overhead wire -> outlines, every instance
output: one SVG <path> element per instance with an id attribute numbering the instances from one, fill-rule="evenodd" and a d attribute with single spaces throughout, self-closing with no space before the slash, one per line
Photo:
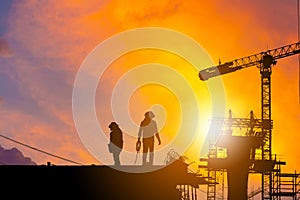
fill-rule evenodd
<path id="1" fill-rule="evenodd" d="M 37 151 L 41 153 L 46 154 L 53 157 L 69 162 L 74 164 L 81 165 L 83 164 L 76 162 L 69 159 L 67 159 L 63 157 L 53 154 L 37 148 L 26 144 L 18 141 L 16 140 L 1 134 L 0 133 L 0 137 L 4 138 L 13 142 L 21 145 L 31 149 Z"/>

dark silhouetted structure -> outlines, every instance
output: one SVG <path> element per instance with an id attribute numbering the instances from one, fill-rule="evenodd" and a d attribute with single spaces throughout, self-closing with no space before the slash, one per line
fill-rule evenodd
<path id="1" fill-rule="evenodd" d="M 272 67 L 276 65 L 278 59 L 284 58 L 290 56 L 295 55 L 300 53 L 300 42 L 296 42 L 298 43 L 291 44 L 270 50 L 230 61 L 223 64 L 220 63 L 218 66 L 214 66 L 200 71 L 199 76 L 200 80 L 204 81 L 210 78 L 230 73 L 253 66 L 257 66 L 259 68 L 261 76 L 261 121 L 262 119 L 261 133 L 263 137 L 264 142 L 261 148 L 261 159 L 264 161 L 272 161 L 272 136 L 271 103 L 271 81 Z M 271 173 L 266 173 L 262 172 L 262 195 L 264 199 L 272 199 L 273 189 L 272 185 L 273 183 L 273 178 Z"/>
<path id="2" fill-rule="evenodd" d="M 200 184 L 206 184 L 205 180 L 194 173 L 188 172 L 188 165 L 178 160 L 169 165 L 163 166 L 151 166 L 154 171 L 143 173 L 127 173 L 129 167 L 131 171 L 139 171 L 142 166 L 119 166 L 125 171 L 120 171 L 107 166 L 55 166 L 50 164 L 42 166 L 12 166 L 4 165 L 0 166 L 1 188 L 1 196 L 10 199 L 74 199 L 97 200 L 101 199 L 116 200 L 181 200 L 183 195 L 181 192 L 184 186 L 189 186 L 194 188 L 198 188 Z"/>
<path id="3" fill-rule="evenodd" d="M 282 173 L 280 167 L 281 165 L 285 165 L 285 162 L 279 161 L 276 159 L 276 155 L 273 155 L 272 160 L 263 160 L 260 156 L 261 150 L 264 140 L 261 129 L 263 121 L 254 117 L 253 111 L 250 112 L 250 118 L 233 118 L 231 110 L 229 110 L 229 118 L 214 118 L 212 121 L 214 125 L 219 123 L 223 124 L 222 128 L 215 131 L 221 133 L 211 147 L 207 158 L 200 158 L 200 161 L 206 162 L 206 165 L 199 165 L 199 168 L 206 169 L 208 173 L 207 178 L 212 181 L 208 183 L 207 196 L 207 200 L 213 200 L 220 199 L 216 197 L 216 183 L 216 173 L 227 173 L 228 192 L 227 197 L 228 200 L 247 200 L 262 192 L 261 187 L 258 191 L 249 192 L 247 187 L 248 183 L 248 176 L 250 173 L 261 174 L 270 174 L 272 177 L 272 195 L 271 193 L 272 199 L 279 199 L 284 196 L 293 197 L 294 199 L 298 199 L 299 195 L 300 182 L 298 181 L 299 173 Z M 233 128 L 238 128 L 239 134 L 233 134 Z M 244 130 L 242 134 L 239 131 Z M 274 123 L 271 120 L 271 125 Z M 225 197 L 221 197 L 222 200 Z M 262 199 L 266 199 L 264 196 Z"/>

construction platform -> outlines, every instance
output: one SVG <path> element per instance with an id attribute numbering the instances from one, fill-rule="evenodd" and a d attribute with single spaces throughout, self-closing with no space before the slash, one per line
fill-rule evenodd
<path id="1" fill-rule="evenodd" d="M 40 165 L 26 166 L 14 165 L 4 165 L 0 166 L 1 187 L 1 192 L 2 196 L 12 199 L 95 199 L 110 199 L 114 200 L 127 199 L 133 200 L 137 199 L 166 200 L 179 200 L 182 196 L 179 186 L 187 185 L 196 188 L 201 184 L 207 184 L 204 178 L 200 177 L 193 173 L 189 173 L 186 164 L 180 161 L 176 161 L 166 166 L 152 166 L 154 171 L 143 173 L 127 173 L 129 167 L 131 171 L 138 170 L 143 166 L 121 166 L 125 171 L 116 170 L 109 166 L 92 165 L 90 166 L 74 166 Z"/>

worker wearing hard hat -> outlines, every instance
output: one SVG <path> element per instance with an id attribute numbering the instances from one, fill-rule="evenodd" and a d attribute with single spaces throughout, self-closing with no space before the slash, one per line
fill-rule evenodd
<path id="1" fill-rule="evenodd" d="M 110 133 L 110 139 L 109 148 L 109 152 L 113 154 L 114 161 L 114 165 L 116 166 L 120 166 L 120 161 L 119 157 L 123 147 L 123 135 L 122 131 L 119 127 L 119 125 L 115 122 L 111 122 L 109 126 L 111 132 Z"/>
<path id="2" fill-rule="evenodd" d="M 143 160 L 143 165 L 150 164 L 148 165 L 153 165 L 154 155 L 154 137 L 156 137 L 160 146 L 161 142 L 160 137 L 159 135 L 156 122 L 153 119 L 155 116 L 153 112 L 151 111 L 149 111 L 144 114 L 145 117 L 143 121 L 141 122 L 138 134 L 138 142 L 142 136 L 143 150 L 143 155 L 142 162 Z M 147 157 L 149 154 L 149 162 L 147 162 Z"/>

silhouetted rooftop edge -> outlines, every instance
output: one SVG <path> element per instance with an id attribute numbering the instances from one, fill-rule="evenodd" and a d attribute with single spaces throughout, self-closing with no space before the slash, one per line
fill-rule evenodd
<path id="1" fill-rule="evenodd" d="M 84 165 L 80 166 L 60 165 L 39 165 L 33 166 L 11 165 L 4 165 L 0 166 L 0 174 L 3 185 L 2 190 L 2 196 L 8 195 L 11 198 L 32 198 L 32 190 L 38 191 L 42 194 L 44 194 L 49 198 L 55 198 L 58 196 L 62 198 L 97 199 L 128 199 L 180 199 L 179 192 L 176 188 L 177 185 L 189 185 L 193 187 L 197 187 L 201 184 L 207 184 L 204 178 L 200 177 L 193 173 L 188 173 L 187 165 L 180 161 L 177 161 L 165 167 L 159 166 L 148 166 L 154 169 L 159 168 L 158 170 L 151 171 L 144 173 L 130 173 L 114 169 L 110 166 L 98 165 Z M 123 169 L 140 169 L 142 166 L 122 166 Z"/>

